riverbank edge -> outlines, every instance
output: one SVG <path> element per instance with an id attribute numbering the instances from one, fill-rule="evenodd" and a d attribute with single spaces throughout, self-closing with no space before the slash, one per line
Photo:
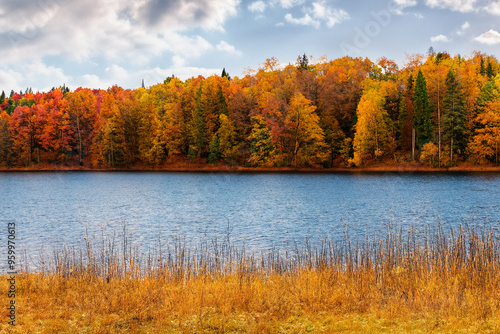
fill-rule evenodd
<path id="1" fill-rule="evenodd" d="M 485 166 L 461 165 L 453 167 L 441 168 L 436 168 L 412 164 L 405 165 L 381 165 L 373 166 L 344 168 L 340 167 L 331 168 L 311 167 L 298 168 L 290 167 L 253 167 L 218 165 L 211 166 L 203 165 L 187 165 L 156 167 L 158 168 L 144 166 L 124 168 L 97 168 L 51 165 L 23 167 L 0 167 L 0 173 L 17 172 L 167 172 L 202 173 L 386 173 L 410 173 L 465 172 L 478 173 L 487 172 L 500 173 L 500 166 Z"/>

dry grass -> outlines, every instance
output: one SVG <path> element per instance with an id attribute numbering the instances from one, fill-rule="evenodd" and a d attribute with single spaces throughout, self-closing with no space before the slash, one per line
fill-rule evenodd
<path id="1" fill-rule="evenodd" d="M 0 331 L 26 333 L 305 333 L 310 332 L 337 333 L 500 333 L 500 240 L 492 228 L 463 228 L 445 234 L 440 228 L 432 232 L 388 233 L 383 240 L 365 242 L 354 245 L 347 238 L 338 245 L 328 240 L 316 247 L 305 244 L 302 248 L 290 253 L 273 250 L 256 255 L 232 247 L 227 241 L 206 243 L 190 253 L 181 239 L 170 248 L 141 255 L 123 240 L 117 248 L 113 240 L 94 248 L 89 242 L 84 250 L 64 250 L 55 252 L 50 262 L 39 273 L 24 273 L 17 276 L 17 325 L 14 330 L 2 321 Z M 0 303 L 7 306 L 7 283 L 3 278 L 0 283 Z M 8 314 L 3 307 L 2 320 Z"/>

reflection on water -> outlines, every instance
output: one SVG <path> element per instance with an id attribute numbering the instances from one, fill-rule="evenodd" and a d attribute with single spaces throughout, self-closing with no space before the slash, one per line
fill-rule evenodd
<path id="1" fill-rule="evenodd" d="M 145 250 L 160 237 L 165 240 L 177 236 L 185 237 L 188 243 L 196 243 L 202 239 L 223 238 L 229 235 L 233 244 L 257 250 L 273 247 L 290 247 L 306 238 L 317 240 L 324 238 L 341 239 L 348 228 L 350 238 L 384 233 L 389 223 L 404 228 L 434 226 L 441 220 L 445 225 L 456 226 L 462 223 L 492 223 L 496 228 L 500 220 L 500 174 L 406 174 L 392 173 L 370 174 L 294 174 L 196 173 L 144 173 L 134 172 L 120 173 L 56 172 L 52 173 L 0 173 L 0 219 L 4 222 L 16 222 L 19 246 L 34 255 L 42 248 L 83 245 L 83 238 L 87 233 L 93 238 L 122 233 L 125 227 L 131 241 Z"/>

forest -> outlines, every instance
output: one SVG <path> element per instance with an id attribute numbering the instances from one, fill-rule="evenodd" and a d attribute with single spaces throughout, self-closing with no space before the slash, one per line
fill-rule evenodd
<path id="1" fill-rule="evenodd" d="M 163 168 L 186 163 L 254 167 L 286 167 L 343 168 L 387 164 L 400 165 L 414 162 L 427 167 L 449 167 L 465 163 L 492 166 L 499 164 L 500 120 L 500 64 L 494 56 L 476 52 L 467 57 L 429 50 L 427 54 L 408 55 L 403 67 L 384 57 L 374 62 L 366 58 L 345 57 L 332 60 L 301 55 L 294 64 L 283 65 L 275 58 L 268 58 L 257 71 L 248 69 L 243 77 L 231 77 L 224 69 L 220 75 L 191 78 L 184 81 L 172 76 L 157 84 L 132 90 L 114 86 L 106 90 L 81 88 L 72 91 L 64 85 L 46 92 L 10 92 L 9 97 L 3 91 L 0 100 L 0 166 L 4 168 L 50 166 L 93 168 Z"/>

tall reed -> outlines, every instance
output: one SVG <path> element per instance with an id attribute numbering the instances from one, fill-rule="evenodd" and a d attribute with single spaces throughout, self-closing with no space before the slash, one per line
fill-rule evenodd
<path id="1" fill-rule="evenodd" d="M 421 231 L 406 231 L 389 226 L 382 238 L 367 237 L 363 240 L 351 240 L 347 234 L 341 241 L 326 240 L 312 241 L 307 239 L 293 249 L 272 248 L 262 252 L 252 252 L 232 244 L 229 237 L 203 241 L 193 248 L 181 237 L 166 241 L 158 238 L 154 246 L 145 251 L 134 246 L 124 232 L 120 239 L 114 235 L 98 241 L 86 238 L 84 249 L 66 248 L 55 251 L 38 273 L 23 273 L 19 278 L 19 295 L 25 308 L 21 308 L 19 319 L 21 328 L 38 332 L 42 325 L 55 330 L 71 328 L 75 332 L 83 330 L 90 332 L 236 332 L 377 331 L 387 329 L 453 332 L 465 329 L 475 332 L 500 332 L 500 240 L 496 229 L 488 225 L 473 227 L 465 225 L 455 229 L 446 229 L 440 224 Z M 7 296 L 1 291 L 0 301 Z"/>

